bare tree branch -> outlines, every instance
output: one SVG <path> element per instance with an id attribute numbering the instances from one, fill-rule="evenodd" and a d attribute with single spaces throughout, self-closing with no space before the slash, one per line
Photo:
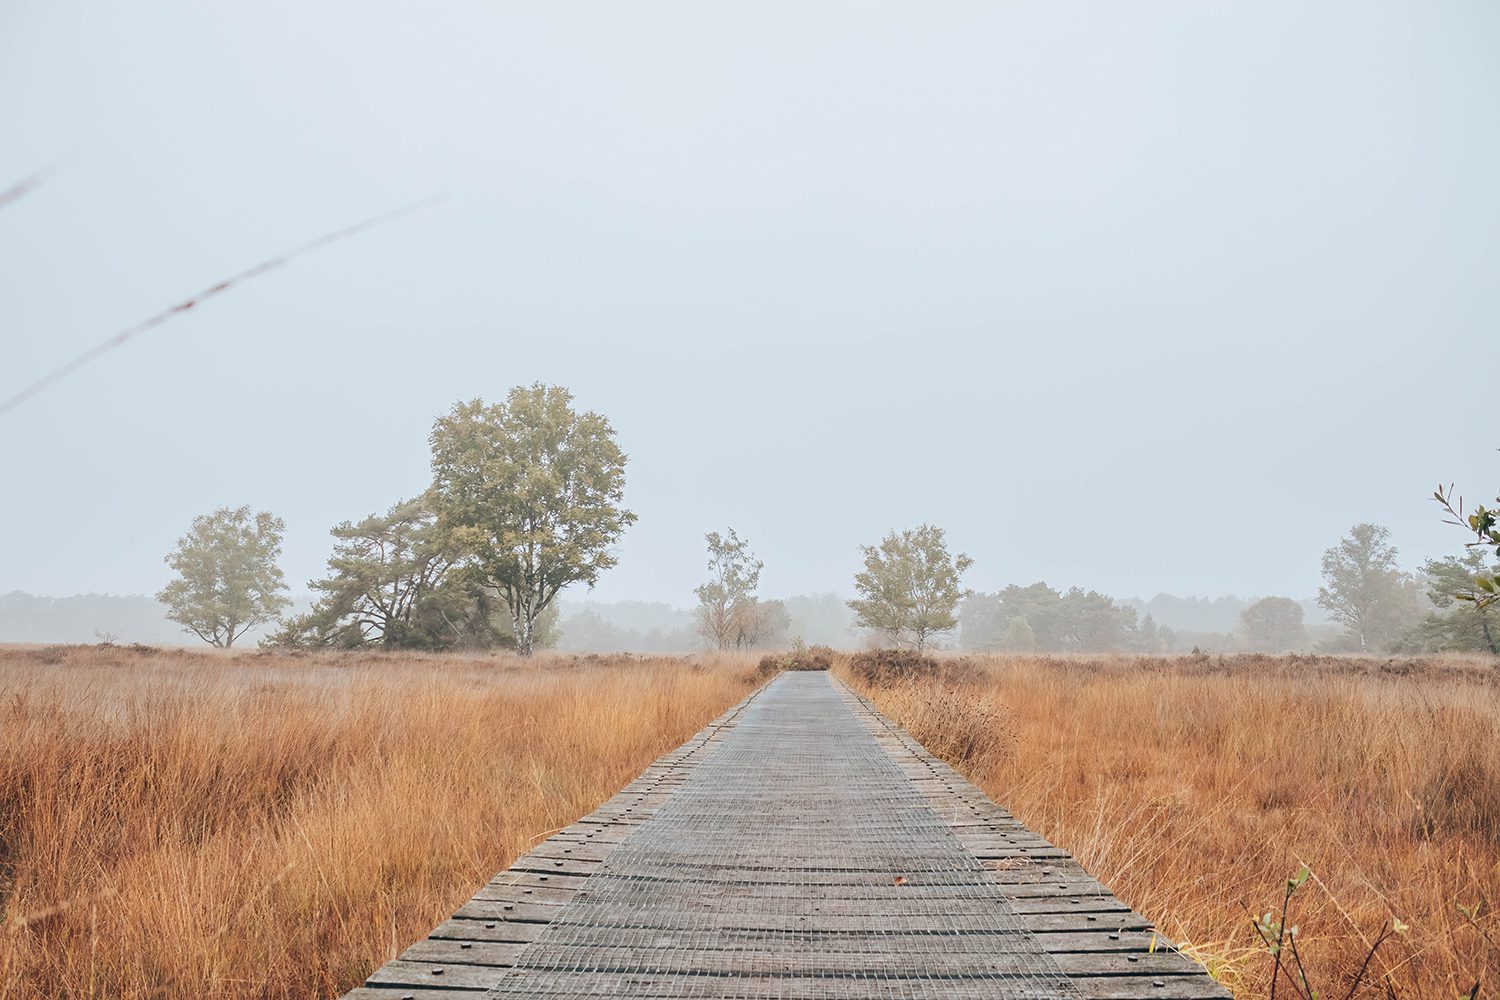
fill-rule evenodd
<path id="1" fill-rule="evenodd" d="M 0 192 L 0 207 L 3 207 L 25 196 L 38 187 L 46 177 L 46 172 L 38 172 L 18 182 L 12 186 Z"/>
<path id="2" fill-rule="evenodd" d="M 141 322 L 124 330 L 73 359 L 0 403 L 1 417 L 57 382 L 107 353 L 123 345 L 134 337 L 158 326 L 243 282 L 250 280 L 289 263 L 293 259 L 339 241 L 346 239 L 435 204 L 441 198 L 433 198 L 385 213 L 325 235 L 296 247 L 225 279 Z"/>

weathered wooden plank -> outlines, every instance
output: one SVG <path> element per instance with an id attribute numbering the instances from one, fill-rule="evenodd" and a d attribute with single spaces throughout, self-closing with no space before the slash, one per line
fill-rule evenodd
<path id="1" fill-rule="evenodd" d="M 1056 961 L 1070 976 L 1087 977 L 1120 976 L 1151 977 L 1193 975 L 1202 976 L 1202 968 L 1181 954 L 1171 951 L 1116 953 L 1112 952 L 1058 953 L 1054 955 Z"/>
<path id="2" fill-rule="evenodd" d="M 491 902 L 480 900 L 472 900 L 455 911 L 455 917 L 479 921 L 508 922 L 547 922 L 553 919 L 562 908 L 558 904 L 536 904 Z"/>
<path id="3" fill-rule="evenodd" d="M 526 887 L 501 883 L 487 883 L 472 897 L 473 901 L 543 905 L 562 905 L 570 901 L 576 894 L 578 888 L 561 886 L 551 887 Z"/>
<path id="4" fill-rule="evenodd" d="M 1072 982 L 1086 1000 L 1202 1000 L 1228 1000 L 1230 994 L 1201 971 L 1196 974 L 1152 976 L 1090 976 L 1076 975 L 1071 977 Z"/>
<path id="5" fill-rule="evenodd" d="M 486 884 L 490 886 L 503 885 L 512 885 L 535 889 L 575 890 L 583 885 L 587 878 L 586 875 L 565 874 L 554 871 L 530 871 L 509 869 Z"/>
<path id="6" fill-rule="evenodd" d="M 442 964 L 462 964 L 505 968 L 513 965 L 526 943 L 514 942 L 478 942 L 463 940 L 429 938 L 414 944 L 399 956 L 403 961 Z"/>
<path id="7" fill-rule="evenodd" d="M 355 989 L 344 995 L 344 1000 L 462 1000 L 466 998 L 482 997 L 487 990 L 481 988 L 465 989 L 440 989 L 400 986 L 370 986 L 366 985 Z"/>
<path id="8" fill-rule="evenodd" d="M 1035 934 L 1043 934 L 1107 928 L 1111 930 L 1148 930 L 1152 925 L 1144 918 L 1130 910 L 1116 913 L 1085 913 L 1077 912 L 1021 914 L 1019 922 L 1025 928 Z"/>
<path id="9" fill-rule="evenodd" d="M 838 948 L 810 948 L 801 940 L 777 955 L 773 961 L 755 963 L 763 969 L 769 965 L 778 975 L 802 978 L 881 977 L 903 978 L 916 966 L 924 978 L 977 978 L 1024 975 L 1033 968 L 1029 955 L 1000 950 L 932 950 L 919 940 L 900 940 L 874 934 L 853 941 L 841 940 Z M 663 974 L 736 977 L 746 969 L 747 952 L 743 949 L 717 948 L 681 950 L 646 944 L 638 946 L 595 946 L 588 952 L 594 968 L 621 976 Z M 514 962 L 513 946 L 473 944 L 467 951 L 458 942 L 420 942 L 402 955 L 403 964 L 424 974 L 458 975 L 455 967 L 465 965 L 464 976 L 480 977 L 462 980 L 498 982 L 503 969 Z M 1192 972 L 1193 964 L 1175 953 L 1071 953 L 1057 956 L 1057 964 L 1069 975 L 1151 976 L 1178 975 Z M 553 967 L 542 960 L 531 964 L 532 969 L 563 971 L 571 967 L 570 961 Z"/>
<path id="10" fill-rule="evenodd" d="M 541 858 L 530 855 L 518 859 L 512 867 L 511 871 L 532 873 L 541 876 L 540 881 L 545 882 L 556 876 L 570 876 L 581 879 L 586 878 L 598 870 L 600 862 Z"/>
<path id="11" fill-rule="evenodd" d="M 991 868 L 992 878 L 999 884 L 1006 886 L 1017 886 L 1056 881 L 1087 880 L 1092 881 L 1092 877 L 1077 862 L 1070 859 L 1047 864 L 1030 863 L 1018 865 Z"/>
<path id="12" fill-rule="evenodd" d="M 1221 1000 L 1229 995 L 1205 976 L 1143 977 L 1077 977 L 1072 980 L 1084 1000 L 1214 1000 Z M 385 987 L 360 987 L 346 995 L 346 1000 L 453 1000 L 482 997 L 486 990 L 476 988 L 440 989 L 403 986 Z M 650 994 L 639 993 L 631 995 L 649 999 Z"/>
<path id="13" fill-rule="evenodd" d="M 1059 956 L 1075 953 L 1097 953 L 1120 952 L 1139 953 L 1168 948 L 1168 944 L 1148 931 L 1059 931 L 1047 933 L 1042 942 L 1045 949 L 1054 955 Z"/>
<path id="14" fill-rule="evenodd" d="M 1045 948 L 1056 956 L 1077 953 L 1148 953 L 1154 949 L 1159 953 L 1169 953 L 1169 943 L 1146 930 L 1069 930 L 1065 931 L 1042 931 Z M 536 939 L 545 925 L 536 923 L 514 924 L 461 920 L 449 920 L 437 927 L 429 938 L 412 947 L 417 948 L 431 943 L 444 942 L 453 945 L 460 943 L 521 945 Z M 403 958 L 430 957 L 437 952 L 407 952 Z M 817 940 L 812 932 L 802 932 L 804 943 Z M 498 953 L 484 952 L 486 963 Z"/>
<path id="15" fill-rule="evenodd" d="M 1105 914 L 1130 911 L 1128 907 L 1113 896 L 1078 896 L 1072 897 L 1016 898 L 1010 902 L 1016 912 L 1024 914 L 1047 913 L 1064 913 L 1068 912 Z"/>
<path id="16" fill-rule="evenodd" d="M 556 861 L 577 861 L 598 863 L 603 861 L 617 843 L 578 843 L 552 838 L 532 850 L 526 857 L 536 859 L 550 859 Z"/>
<path id="17" fill-rule="evenodd" d="M 530 942 L 538 937 L 545 926 L 545 922 L 513 922 L 474 920 L 454 918 L 439 925 L 432 932 L 429 939 L 455 939 L 494 942 Z"/>
<path id="18" fill-rule="evenodd" d="M 384 965 L 366 981 L 369 986 L 419 986 L 434 989 L 489 989 L 497 983 L 507 970 L 502 968 L 413 961 L 398 959 Z"/>
<path id="19" fill-rule="evenodd" d="M 930 1000 L 969 998 L 987 985 L 999 992 L 1009 982 L 1023 987 L 1025 980 L 1019 977 L 920 977 L 916 976 L 852 979 L 846 976 L 769 975 L 761 974 L 726 976 L 699 975 L 685 976 L 651 972 L 591 972 L 586 985 L 567 991 L 566 996 L 591 998 L 628 997 L 644 1000 L 675 1000 L 684 996 L 684 985 L 700 997 L 714 997 L 713 983 L 723 982 L 721 995 L 747 1000 L 775 1000 L 788 997 L 873 996 L 892 995 Z M 1147 1000 L 1154 997 L 1169 1000 L 1222 1000 L 1228 995 L 1206 976 L 1164 975 L 1130 976 L 1076 976 L 1068 980 L 1084 1000 Z M 560 996 L 572 977 L 566 971 L 544 971 L 533 976 L 544 996 Z M 852 985 L 863 992 L 834 992 L 839 987 Z M 469 983 L 483 981 L 487 974 L 481 973 L 464 980 Z M 402 994 L 396 993 L 379 998 L 398 1000 Z M 417 983 L 415 989 L 431 985 Z M 419 979 L 422 970 L 414 970 Z"/>
<path id="20" fill-rule="evenodd" d="M 1005 895 L 1012 899 L 1106 897 L 1114 900 L 1113 895 L 1098 882 L 1084 881 L 1057 883 L 1048 881 L 1013 883 L 1005 885 Z"/>

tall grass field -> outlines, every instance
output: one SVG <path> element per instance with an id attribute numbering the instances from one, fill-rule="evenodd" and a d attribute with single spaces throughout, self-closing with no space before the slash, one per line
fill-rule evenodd
<path id="1" fill-rule="evenodd" d="M 335 998 L 438 923 L 519 853 L 593 808 L 740 698 L 765 676 L 748 657 L 503 657 L 219 654 L 106 647 L 0 649 L 0 995 L 9 998 Z M 1270 996 L 1271 963 L 1251 920 L 1280 905 L 1288 877 L 1305 865 L 1311 874 L 1292 899 L 1290 918 L 1320 997 L 1342 998 L 1377 936 L 1401 922 L 1375 953 L 1358 996 L 1428 1000 L 1500 985 L 1500 675 L 1489 661 L 1302 658 L 944 658 L 903 665 L 833 654 L 833 670 L 1032 827 L 1068 851 L 1244 999 Z"/>
<path id="2" fill-rule="evenodd" d="M 336 998 L 448 916 L 484 882 L 549 833 L 592 810 L 660 755 L 683 742 L 752 689 L 751 661 L 610 658 L 578 661 L 372 655 L 281 657 L 69 647 L 0 653 L 0 995 L 10 1000 L 41 998 Z"/>

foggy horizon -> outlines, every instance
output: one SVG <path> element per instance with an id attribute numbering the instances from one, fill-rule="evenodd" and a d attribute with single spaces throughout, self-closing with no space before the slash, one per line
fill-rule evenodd
<path id="1" fill-rule="evenodd" d="M 23 0 L 0 11 L 0 86 L 19 98 L 1 108 L 0 190 L 42 170 L 43 184 L 0 210 L 1 398 L 159 309 L 286 248 L 397 206 L 442 194 L 439 205 L 292 263 L 144 335 L 0 418 L 2 594 L 154 594 L 171 576 L 162 559 L 196 514 L 244 504 L 286 519 L 283 569 L 294 593 L 324 574 L 332 525 L 383 510 L 428 485 L 428 430 L 455 402 L 544 381 L 610 420 L 627 455 L 625 504 L 639 516 L 597 589 L 568 588 L 562 600 L 691 602 L 704 573 L 703 532 L 734 526 L 764 563 L 764 595 L 848 593 L 862 543 L 929 521 L 976 561 L 964 584 L 982 592 L 1040 580 L 1124 597 L 1314 594 L 1321 554 L 1358 521 L 1388 526 L 1407 569 L 1463 546 L 1429 496 L 1440 481 L 1479 501 L 1494 495 L 1496 447 L 1460 427 L 1474 345 L 1494 336 L 1498 72 L 1483 52 L 1500 12 L 1482 4 L 1382 5 L 1358 18 L 1287 4 L 1163 5 L 1146 11 L 1071 4 L 713 8 L 454 4 L 413 17 L 397 4 L 261 5 L 252 12 L 164 2 L 145 10 Z"/>

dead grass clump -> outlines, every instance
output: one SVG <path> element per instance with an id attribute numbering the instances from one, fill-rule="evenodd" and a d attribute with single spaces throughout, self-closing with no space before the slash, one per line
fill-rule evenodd
<path id="1" fill-rule="evenodd" d="M 88 647 L 0 651 L 0 995 L 9 998 L 297 998 L 338 996 L 446 917 L 484 881 L 550 832 L 589 812 L 662 753 L 681 743 L 746 693 L 756 680 L 752 661 L 741 657 L 575 659 L 319 653 L 301 657 Z"/>
<path id="2" fill-rule="evenodd" d="M 817 671 L 828 670 L 833 666 L 835 654 L 833 650 L 825 646 L 814 646 L 789 652 L 765 655 L 758 663 L 758 672 L 763 677 L 768 677 L 783 671 Z"/>
<path id="3" fill-rule="evenodd" d="M 955 684 L 936 684 L 917 680 L 888 685 L 881 691 L 880 703 L 886 714 L 933 753 L 956 767 L 983 771 L 997 767 L 1014 752 L 1016 734 L 1011 712 L 999 701 L 965 695 Z"/>
<path id="4" fill-rule="evenodd" d="M 1249 917 L 1277 909 L 1289 877 L 1305 864 L 1312 873 L 1293 904 L 1300 954 L 1324 995 L 1344 996 L 1376 937 L 1396 919 L 1411 929 L 1385 940 L 1356 995 L 1412 1000 L 1467 995 L 1476 980 L 1491 984 L 1500 974 L 1500 677 L 1491 660 L 1437 657 L 1398 661 L 1386 657 L 988 657 L 971 663 L 983 680 L 955 686 L 930 673 L 884 686 L 851 669 L 848 676 L 880 706 L 1034 829 L 1069 851 L 1133 907 L 1148 916 L 1243 998 L 1268 996 L 1272 965 Z M 1014 734 L 1003 753 L 970 750 L 982 711 L 1004 707 L 1001 726 Z"/>
<path id="5" fill-rule="evenodd" d="M 866 684 L 885 687 L 920 678 L 938 678 L 942 668 L 938 660 L 912 650 L 892 649 L 880 649 L 856 653 L 849 658 L 848 671 L 856 678 Z"/>
<path id="6" fill-rule="evenodd" d="M 882 687 L 899 686 L 913 680 L 924 679 L 948 685 L 973 683 L 983 678 L 983 671 L 968 657 L 934 657 L 911 650 L 895 649 L 881 649 L 853 654 L 848 658 L 847 671 L 862 683 Z"/>

